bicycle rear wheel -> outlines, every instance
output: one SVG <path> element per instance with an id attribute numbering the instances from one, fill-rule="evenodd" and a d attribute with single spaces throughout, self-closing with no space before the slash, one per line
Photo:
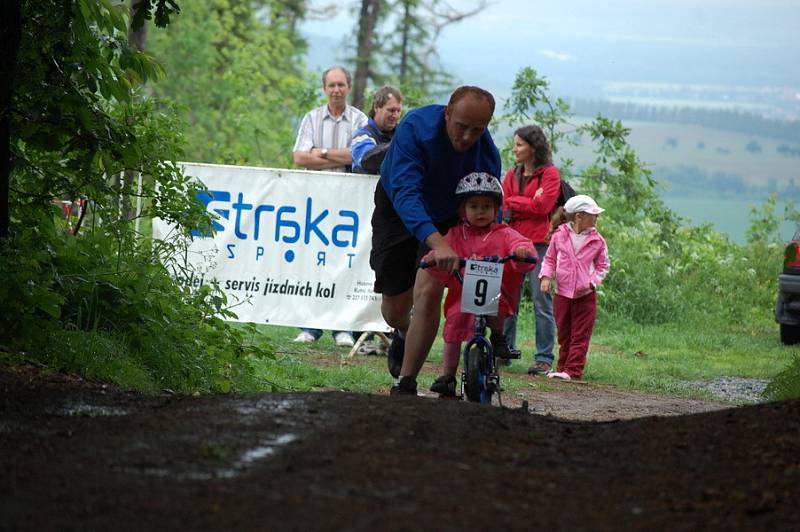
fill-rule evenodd
<path id="1" fill-rule="evenodd" d="M 485 355 L 485 348 L 479 345 L 473 345 L 465 354 L 465 393 L 469 401 L 476 402 L 480 402 L 483 389 L 485 386 L 485 376 L 481 376 L 481 361 Z"/>

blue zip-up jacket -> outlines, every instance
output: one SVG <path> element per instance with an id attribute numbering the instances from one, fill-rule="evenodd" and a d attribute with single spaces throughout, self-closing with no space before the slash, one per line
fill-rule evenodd
<path id="1" fill-rule="evenodd" d="M 366 155 L 378 146 L 382 144 L 388 144 L 391 140 L 395 131 L 393 130 L 387 133 L 380 130 L 373 118 L 369 118 L 367 125 L 354 132 L 351 145 L 352 163 L 353 171 L 357 173 L 378 173 L 379 169 L 378 161 L 372 162 L 365 168 L 362 163 Z M 370 165 L 375 164 L 374 169 Z"/>
<path id="2" fill-rule="evenodd" d="M 470 149 L 462 153 L 454 151 L 445 128 L 445 105 L 430 105 L 411 110 L 399 124 L 381 167 L 381 183 L 396 211 L 408 230 L 421 242 L 438 230 L 434 224 L 448 221 L 456 216 L 458 207 L 454 193 L 460 179 L 471 172 L 480 171 L 499 176 L 501 169 L 500 155 L 487 129 L 479 139 Z"/>

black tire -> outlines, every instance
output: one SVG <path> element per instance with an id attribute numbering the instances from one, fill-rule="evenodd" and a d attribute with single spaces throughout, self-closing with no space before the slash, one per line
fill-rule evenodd
<path id="1" fill-rule="evenodd" d="M 481 360 L 484 354 L 484 349 L 478 345 L 473 345 L 466 354 L 465 367 L 465 394 L 470 402 L 480 402 L 481 397 L 480 382 L 480 368 Z"/>
<path id="2" fill-rule="evenodd" d="M 795 344 L 800 343 L 800 325 L 779 324 L 780 330 L 780 338 L 782 343 L 786 345 L 791 345 Z"/>

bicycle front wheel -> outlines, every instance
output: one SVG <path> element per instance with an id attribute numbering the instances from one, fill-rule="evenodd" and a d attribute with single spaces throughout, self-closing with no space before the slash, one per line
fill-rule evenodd
<path id="1" fill-rule="evenodd" d="M 479 345 L 473 345 L 465 354 L 465 393 L 469 401 L 476 402 L 480 402 L 483 388 L 485 387 L 485 375 L 482 379 L 481 370 L 481 361 L 485 355 L 485 348 Z"/>

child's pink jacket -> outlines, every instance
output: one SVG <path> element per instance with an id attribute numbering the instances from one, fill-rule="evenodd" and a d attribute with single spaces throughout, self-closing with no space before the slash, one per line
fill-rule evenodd
<path id="1" fill-rule="evenodd" d="M 589 230 L 589 234 L 584 243 L 576 253 L 573 246 L 570 234 L 572 230 L 569 223 L 565 223 L 558 227 L 552 236 L 548 249 L 542 262 L 539 278 L 547 277 L 552 278 L 554 272 L 557 285 L 557 294 L 567 298 L 574 299 L 576 295 L 591 287 L 595 288 L 600 285 L 610 268 L 607 246 L 604 239 L 597 230 L 593 228 Z"/>
<path id="2" fill-rule="evenodd" d="M 505 224 L 493 224 L 487 228 L 475 228 L 464 221 L 450 229 L 444 237 L 448 244 L 460 257 L 469 258 L 474 255 L 479 257 L 488 256 L 508 256 L 521 246 L 529 250 L 529 256 L 536 257 L 536 251 L 530 240 Z M 444 338 L 446 342 L 457 342 L 470 339 L 474 333 L 474 315 L 461 313 L 460 305 L 462 293 L 462 284 L 456 277 L 433 266 L 426 271 L 448 287 L 448 293 L 445 300 L 444 313 L 446 320 L 444 330 Z M 504 265 L 498 316 L 504 318 L 514 314 L 518 304 L 519 288 L 523 281 L 523 275 L 534 268 L 535 264 L 513 261 L 509 261 Z M 428 253 L 422 260 L 430 260 L 432 254 Z"/>

